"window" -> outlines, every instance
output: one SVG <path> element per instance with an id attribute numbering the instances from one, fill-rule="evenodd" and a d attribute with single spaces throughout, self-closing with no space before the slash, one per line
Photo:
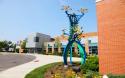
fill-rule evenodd
<path id="1" fill-rule="evenodd" d="M 96 46 L 90 46 L 89 49 L 89 54 L 98 54 L 98 47 Z"/>
<path id="2" fill-rule="evenodd" d="M 88 40 L 88 43 L 91 43 L 91 40 Z"/>
<path id="3" fill-rule="evenodd" d="M 54 47 L 56 47 L 56 44 L 54 44 Z"/>
<path id="4" fill-rule="evenodd" d="M 34 42 L 39 42 L 39 37 L 35 37 L 34 40 Z"/>

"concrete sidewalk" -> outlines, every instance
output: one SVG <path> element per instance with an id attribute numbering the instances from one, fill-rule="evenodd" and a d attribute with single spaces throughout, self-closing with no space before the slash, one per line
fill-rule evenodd
<path id="1" fill-rule="evenodd" d="M 36 59 L 28 63 L 18 66 L 14 67 L 4 71 L 0 72 L 0 78 L 24 78 L 26 74 L 27 74 L 31 71 L 36 68 L 50 63 L 63 61 L 63 58 L 59 56 L 44 55 L 33 54 L 36 56 Z M 81 60 L 78 58 L 74 58 L 75 61 Z"/>

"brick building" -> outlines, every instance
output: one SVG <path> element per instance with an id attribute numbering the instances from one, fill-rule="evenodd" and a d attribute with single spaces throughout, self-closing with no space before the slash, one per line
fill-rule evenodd
<path id="1" fill-rule="evenodd" d="M 117 74 L 125 74 L 125 0 L 98 0 L 96 4 L 97 9 L 98 25 L 98 37 L 99 41 L 98 43 L 99 59 L 99 67 L 100 73 L 105 74 L 110 74 L 108 73 Z"/>

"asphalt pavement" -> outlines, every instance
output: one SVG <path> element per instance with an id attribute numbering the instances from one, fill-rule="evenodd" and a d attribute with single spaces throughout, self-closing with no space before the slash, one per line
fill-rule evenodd
<path id="1" fill-rule="evenodd" d="M 31 55 L 19 54 L 5 53 L 6 54 L 2 53 L 4 54 L 0 54 L 0 72 L 8 69 L 22 64 L 29 62 L 35 59 L 36 57 Z"/>

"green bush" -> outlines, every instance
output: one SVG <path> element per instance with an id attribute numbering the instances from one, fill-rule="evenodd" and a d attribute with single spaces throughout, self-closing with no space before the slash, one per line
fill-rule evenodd
<path id="1" fill-rule="evenodd" d="M 87 72 L 86 70 L 85 78 L 99 78 L 99 76 L 100 76 L 98 72 L 93 72 L 95 71 L 88 70 Z"/>
<path id="2" fill-rule="evenodd" d="M 125 75 L 115 75 L 109 74 L 108 77 L 111 78 L 125 78 Z"/>
<path id="3" fill-rule="evenodd" d="M 54 55 L 62 56 L 63 54 L 62 53 L 64 52 L 54 52 L 53 56 Z"/>
<path id="4" fill-rule="evenodd" d="M 19 49 L 16 49 L 16 52 L 19 53 Z"/>
<path id="5" fill-rule="evenodd" d="M 84 73 L 88 72 L 86 71 L 91 71 L 98 72 L 99 70 L 99 66 L 98 57 L 96 56 L 88 56 L 86 61 L 85 64 L 81 65 L 81 71 Z"/>
<path id="6" fill-rule="evenodd" d="M 39 53 L 45 55 L 46 55 L 46 51 L 42 51 L 42 52 Z"/>

